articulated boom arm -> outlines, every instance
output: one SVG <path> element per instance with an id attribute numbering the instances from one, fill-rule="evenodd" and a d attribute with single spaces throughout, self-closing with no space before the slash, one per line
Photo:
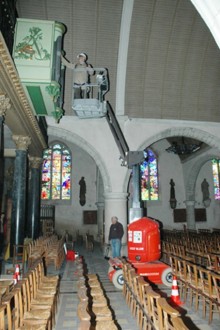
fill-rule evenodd
<path id="1" fill-rule="evenodd" d="M 143 217 L 143 208 L 141 207 L 140 188 L 140 170 L 139 165 L 145 160 L 144 151 L 130 151 L 126 141 L 116 117 L 109 103 L 110 102 L 105 101 L 104 96 L 109 90 L 108 70 L 104 68 L 92 68 L 96 74 L 94 78 L 94 82 L 85 84 L 84 87 L 88 88 L 89 94 L 89 98 L 79 99 L 74 98 L 74 94 L 73 97 L 72 108 L 78 117 L 82 119 L 107 117 L 106 118 L 120 153 L 120 157 L 122 161 L 122 166 L 126 166 L 131 169 L 133 173 L 132 177 L 133 183 L 133 197 L 132 206 L 133 206 L 130 210 L 130 216 L 129 214 L 130 221 Z"/>
<path id="2" fill-rule="evenodd" d="M 127 168 L 132 168 L 133 166 L 141 164 L 144 160 L 145 159 L 143 151 L 130 151 L 124 136 L 122 132 L 118 122 L 112 109 L 109 103 L 107 103 L 107 109 L 106 118 L 114 138 L 118 147 L 122 161 L 122 165 L 129 167 Z"/>

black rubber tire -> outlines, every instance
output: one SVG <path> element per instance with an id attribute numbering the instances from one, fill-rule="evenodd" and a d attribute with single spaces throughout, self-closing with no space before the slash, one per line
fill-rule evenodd
<path id="1" fill-rule="evenodd" d="M 124 280 L 123 275 L 123 271 L 124 270 L 120 269 L 118 270 L 114 273 L 112 278 L 112 282 L 116 288 L 122 290 L 123 288 Z"/>

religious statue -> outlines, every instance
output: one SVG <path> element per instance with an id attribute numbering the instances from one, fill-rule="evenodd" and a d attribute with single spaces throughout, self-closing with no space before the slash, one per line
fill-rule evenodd
<path id="1" fill-rule="evenodd" d="M 81 206 L 84 206 L 86 202 L 86 183 L 84 179 L 84 177 L 81 177 L 80 181 L 79 182 L 80 188 L 79 197 L 79 201 Z"/>
<path id="2" fill-rule="evenodd" d="M 203 203 L 205 207 L 208 207 L 209 206 L 211 201 L 210 197 L 209 188 L 209 184 L 205 178 L 201 184 L 201 188 L 203 195 Z"/>
<path id="3" fill-rule="evenodd" d="M 175 197 L 175 187 L 174 189 L 175 184 L 172 178 L 170 181 L 170 187 L 171 185 L 170 192 L 170 207 L 173 209 L 177 208 L 176 207 L 177 201 Z"/>

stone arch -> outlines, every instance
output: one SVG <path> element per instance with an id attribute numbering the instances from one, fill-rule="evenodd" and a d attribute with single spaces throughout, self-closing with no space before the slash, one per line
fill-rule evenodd
<path id="1" fill-rule="evenodd" d="M 185 185 L 186 187 L 186 200 L 194 200 L 195 198 L 195 188 L 196 180 L 200 170 L 205 163 L 210 160 L 214 158 L 219 158 L 219 154 L 215 153 L 209 153 L 211 154 L 207 154 L 200 157 L 193 163 L 193 166 L 192 166 L 188 176 L 187 177 L 187 181 Z"/>
<path id="2" fill-rule="evenodd" d="M 95 160 L 96 164 L 100 171 L 102 176 L 104 187 L 104 193 L 108 193 L 112 191 L 111 183 L 109 174 L 103 161 L 100 155 L 94 147 L 85 140 L 72 132 L 66 131 L 62 128 L 63 129 L 60 129 L 56 127 L 48 127 L 48 135 L 51 135 L 57 138 L 61 138 L 64 140 L 72 143 L 75 144 L 85 151 Z"/>
<path id="3" fill-rule="evenodd" d="M 220 151 L 220 139 L 217 137 L 209 133 L 199 129 L 190 127 L 172 127 L 157 134 L 152 136 L 144 141 L 140 145 L 139 150 L 143 150 L 147 147 L 149 147 L 154 143 L 158 141 L 169 137 L 178 136 L 183 136 L 188 137 L 199 140 L 207 144 L 212 147 L 217 149 L 216 153 L 213 157 L 219 157 L 219 155 L 217 156 L 217 152 Z M 199 158 L 192 170 L 185 184 L 186 194 L 187 198 L 191 199 L 194 193 L 195 183 L 195 179 L 198 175 L 199 171 L 206 161 L 212 158 L 210 154 L 208 155 L 204 155 L 204 157 L 199 157 Z M 125 192 L 127 188 L 130 176 L 130 171 L 128 171 L 125 178 L 123 186 Z"/>
<path id="4" fill-rule="evenodd" d="M 170 128 L 165 130 L 153 136 L 146 140 L 140 145 L 139 150 L 141 150 L 162 139 L 175 136 L 183 136 L 188 137 L 199 140 L 209 145 L 214 148 L 217 148 L 220 152 L 220 139 L 213 135 L 209 133 L 199 129 L 190 127 L 172 127 Z"/>

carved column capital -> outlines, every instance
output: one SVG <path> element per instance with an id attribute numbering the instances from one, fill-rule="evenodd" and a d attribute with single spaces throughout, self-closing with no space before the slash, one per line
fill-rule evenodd
<path id="1" fill-rule="evenodd" d="M 32 168 L 39 169 L 42 164 L 43 160 L 42 158 L 37 157 L 29 156 L 29 161 L 31 169 Z"/>
<path id="2" fill-rule="evenodd" d="M 27 151 L 28 147 L 31 143 L 31 138 L 27 136 L 15 135 L 13 135 L 12 138 L 16 145 L 16 147 L 18 150 L 22 150 Z"/>
<path id="3" fill-rule="evenodd" d="M 7 110 L 10 109 L 11 105 L 10 100 L 8 97 L 5 96 L 7 95 L 0 90 L 0 116 L 5 116 Z"/>

